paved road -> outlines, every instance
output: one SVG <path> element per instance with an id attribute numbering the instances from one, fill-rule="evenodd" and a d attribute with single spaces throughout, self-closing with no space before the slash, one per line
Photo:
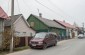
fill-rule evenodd
<path id="1" fill-rule="evenodd" d="M 44 50 L 40 49 L 30 49 L 18 52 L 10 54 L 7 55 L 85 55 L 85 39 L 69 39 L 71 40 L 60 41 L 57 46 L 50 47 Z"/>

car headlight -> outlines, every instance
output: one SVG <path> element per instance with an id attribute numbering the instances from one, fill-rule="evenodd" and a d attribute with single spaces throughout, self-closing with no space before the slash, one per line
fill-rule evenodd
<path id="1" fill-rule="evenodd" d="M 39 44 L 43 44 L 43 42 L 38 42 Z"/>

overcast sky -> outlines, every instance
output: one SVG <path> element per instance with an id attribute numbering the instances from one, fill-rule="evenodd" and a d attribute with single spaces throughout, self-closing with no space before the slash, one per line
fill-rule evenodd
<path id="1" fill-rule="evenodd" d="M 74 24 L 72 23 L 76 22 L 79 26 L 82 26 L 83 21 L 85 24 L 85 0 L 35 0 L 37 1 L 33 0 L 15 0 L 15 14 L 18 14 L 22 13 L 26 19 L 27 19 L 27 18 L 31 13 L 37 15 L 38 15 L 38 10 L 39 8 L 39 12 L 43 14 L 41 15 L 45 18 L 50 19 L 62 20 L 60 21 L 65 20 L 67 22 Z M 11 8 L 11 0 L 0 0 L 0 5 L 5 11 L 9 16 L 11 12 L 11 10 L 10 12 Z"/>

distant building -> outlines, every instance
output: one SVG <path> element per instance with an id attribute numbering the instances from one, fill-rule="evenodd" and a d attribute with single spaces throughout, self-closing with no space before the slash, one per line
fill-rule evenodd
<path id="1" fill-rule="evenodd" d="M 75 26 L 72 25 L 64 21 L 54 20 L 57 24 L 58 23 L 64 27 L 65 27 L 66 31 L 66 34 L 67 38 L 71 38 L 75 37 L 76 32 L 75 29 L 76 29 Z"/>

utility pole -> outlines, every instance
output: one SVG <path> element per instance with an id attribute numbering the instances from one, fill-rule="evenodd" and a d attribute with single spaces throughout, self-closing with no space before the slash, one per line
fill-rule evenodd
<path id="1" fill-rule="evenodd" d="M 14 35 L 13 26 L 13 19 L 11 17 L 11 36 L 10 47 L 10 52 L 13 52 L 13 38 L 14 40 L 13 33 Z M 14 14 L 14 0 L 11 0 L 11 16 L 15 15 Z"/>
<path id="2" fill-rule="evenodd" d="M 84 34 L 84 23 L 82 23 L 83 27 L 83 36 Z"/>

